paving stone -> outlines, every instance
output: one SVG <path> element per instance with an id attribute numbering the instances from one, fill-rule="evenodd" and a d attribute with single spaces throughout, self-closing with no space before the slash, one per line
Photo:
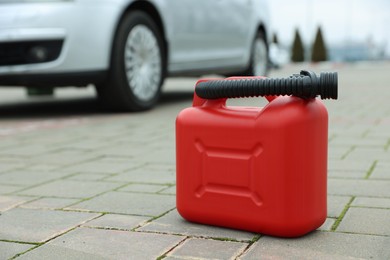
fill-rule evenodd
<path id="1" fill-rule="evenodd" d="M 351 148 L 350 148 L 351 146 L 350 145 L 344 146 L 336 146 L 332 144 L 333 139 L 332 141 L 330 141 L 328 149 L 328 158 L 332 160 L 336 159 L 340 159 L 348 153 Z"/>
<path id="2" fill-rule="evenodd" d="M 26 202 L 30 200 L 32 200 L 35 198 L 27 197 L 9 196 L 0 196 L 0 212 L 3 212 L 10 209 L 15 207 Z"/>
<path id="3" fill-rule="evenodd" d="M 322 226 L 318 228 L 318 230 L 325 231 L 330 231 L 334 223 L 335 223 L 336 219 L 332 218 L 327 218 L 323 225 Z"/>
<path id="4" fill-rule="evenodd" d="M 337 195 L 364 196 L 373 197 L 390 197 L 390 181 L 380 180 L 356 180 L 334 179 L 328 179 L 328 194 Z"/>
<path id="5" fill-rule="evenodd" d="M 331 142 L 332 145 L 348 145 L 361 146 L 366 148 L 364 149 L 370 149 L 370 147 L 374 147 L 374 149 L 377 148 L 377 149 L 382 148 L 387 144 L 387 140 L 384 138 L 380 138 L 360 137 L 352 138 L 344 136 L 336 136 Z"/>
<path id="6" fill-rule="evenodd" d="M 140 225 L 143 225 L 146 221 L 150 219 L 149 217 L 133 216 L 122 215 L 112 214 L 106 214 L 96 219 L 90 221 L 83 225 L 83 226 L 92 227 L 104 228 L 109 229 L 113 229 L 130 230 Z"/>
<path id="7" fill-rule="evenodd" d="M 175 207 L 175 197 L 168 195 L 148 194 L 121 192 L 109 192 L 102 195 L 75 205 L 71 206 L 70 209 L 85 210 L 101 212 L 141 215 L 150 216 L 158 216 Z"/>
<path id="8" fill-rule="evenodd" d="M 146 144 L 146 146 L 138 144 L 136 145 L 133 144 L 135 143 L 125 144 L 122 142 L 113 146 L 102 149 L 99 152 L 103 155 L 112 156 L 116 156 L 137 157 L 146 155 L 150 149 Z M 137 149 L 133 149 L 134 145 L 135 146 L 137 147 Z"/>
<path id="9" fill-rule="evenodd" d="M 0 241 L 0 259 L 9 259 L 13 257 L 18 254 L 22 253 L 28 250 L 33 247 L 34 247 L 34 245 L 22 244 L 18 243 L 4 242 Z"/>
<path id="10" fill-rule="evenodd" d="M 259 241 L 255 242 L 249 249 L 240 259 L 244 260 L 271 259 L 358 259 L 390 259 L 390 237 L 366 235 L 350 234 L 315 231 L 303 237 L 294 239 L 287 239 L 268 237 L 261 237 Z"/>
<path id="11" fill-rule="evenodd" d="M 19 192 L 18 194 L 24 195 L 41 196 L 57 197 L 68 198 L 86 198 L 94 196 L 103 192 L 109 191 L 114 189 L 120 186 L 120 184 L 116 183 L 101 182 L 83 181 L 63 180 L 59 180 L 50 183 L 41 185 L 36 187 Z"/>
<path id="12" fill-rule="evenodd" d="M 390 235 L 390 209 L 386 209 L 358 208 L 351 207 L 347 212 L 337 229 L 337 231 L 368 234 L 379 235 Z"/>
<path id="13" fill-rule="evenodd" d="M 40 198 L 40 199 L 32 201 L 33 202 L 26 203 L 20 206 L 21 208 L 40 209 L 61 209 L 65 207 L 73 204 L 79 201 L 79 199 L 58 198 Z"/>
<path id="14" fill-rule="evenodd" d="M 23 189 L 24 188 L 20 186 L 10 185 L 6 185 L 0 184 L 0 193 L 1 195 L 15 192 L 16 191 Z"/>
<path id="15" fill-rule="evenodd" d="M 98 214 L 88 213 L 55 211 L 14 208 L 16 209 L 8 210 L 0 215 L 0 240 L 5 240 L 29 242 L 43 242 L 60 234 L 65 232 L 86 221 L 99 216 Z"/>
<path id="16" fill-rule="evenodd" d="M 165 189 L 159 192 L 159 193 L 164 194 L 170 194 L 175 195 L 176 193 L 176 186 L 172 186 L 170 187 Z"/>
<path id="17" fill-rule="evenodd" d="M 39 184 L 64 177 L 65 176 L 69 174 L 67 173 L 57 171 L 53 172 L 42 172 L 44 171 L 35 172 L 27 170 L 19 170 L 17 171 L 10 172 L 0 175 L 0 183 L 4 184 L 19 185 L 26 187 L 35 185 Z"/>
<path id="18" fill-rule="evenodd" d="M 164 185 L 160 185 L 142 184 L 130 184 L 118 190 L 118 191 L 129 192 L 139 192 L 154 193 L 164 190 L 169 186 Z"/>
<path id="19" fill-rule="evenodd" d="M 176 160 L 176 156 L 175 149 L 174 150 L 172 146 L 172 149 L 161 149 L 155 150 L 149 153 L 148 152 L 148 156 L 143 156 L 140 158 L 138 159 L 142 162 L 153 163 L 160 163 L 172 165 L 175 164 Z"/>
<path id="20" fill-rule="evenodd" d="M 66 177 L 67 180 L 86 181 L 101 181 L 113 175 L 109 173 L 98 173 L 86 172 L 88 173 L 83 172 L 81 173 L 73 174 L 68 177 Z"/>
<path id="21" fill-rule="evenodd" d="M 356 197 L 351 205 L 353 206 L 368 207 L 386 208 L 390 209 L 390 198 L 373 198 L 357 197 L 357 199 Z"/>
<path id="22" fill-rule="evenodd" d="M 171 252 L 167 255 L 171 256 L 186 259 L 235 259 L 249 244 L 237 242 L 221 241 L 202 239 L 194 238 L 190 238 L 183 243 L 177 247 Z"/>
<path id="23" fill-rule="evenodd" d="M 0 166 L 0 175 L 5 172 L 17 169 L 23 167 L 23 165 L 19 164 L 11 164 L 1 163 Z"/>
<path id="24" fill-rule="evenodd" d="M 385 151 L 384 148 L 385 144 L 380 148 L 363 148 L 359 147 L 354 149 L 353 151 L 346 156 L 346 160 L 352 161 L 353 160 L 363 160 L 372 159 L 376 160 L 381 159 L 389 160 L 390 156 L 390 152 Z"/>
<path id="25" fill-rule="evenodd" d="M 366 172 L 371 168 L 373 161 L 374 163 L 374 159 L 371 160 L 367 161 L 361 161 L 341 160 L 329 160 L 328 165 L 328 171 L 350 171 L 355 172 L 357 171 L 362 172 Z"/>
<path id="26" fill-rule="evenodd" d="M 333 170 L 329 170 L 328 173 L 328 177 L 331 178 L 335 178 L 354 179 L 363 179 L 366 177 L 367 173 L 368 172 L 360 171 L 351 171 Z"/>
<path id="27" fill-rule="evenodd" d="M 85 151 L 81 151 L 68 149 L 62 149 L 64 150 L 59 150 L 54 153 L 45 154 L 45 156 L 36 156 L 31 158 L 30 160 L 34 160 L 32 161 L 37 164 L 40 163 L 45 163 L 49 162 L 52 164 L 61 165 L 59 166 L 75 165 L 75 164 L 84 162 L 99 158 L 98 157 L 98 156 L 92 153 L 86 153 Z"/>
<path id="28" fill-rule="evenodd" d="M 221 238 L 234 239 L 240 241 L 248 241 L 252 240 L 255 234 L 248 232 L 224 228 L 212 226 L 203 225 L 189 222 L 185 220 L 180 216 L 175 209 L 167 214 L 153 221 L 136 230 L 143 231 L 160 232 L 164 233 L 175 234 L 180 234 L 188 236 L 210 237 L 215 238 Z"/>
<path id="29" fill-rule="evenodd" d="M 375 168 L 372 173 L 370 177 L 368 178 L 373 179 L 385 179 L 390 180 L 390 166 L 389 168 L 375 167 Z"/>
<path id="30" fill-rule="evenodd" d="M 53 172 L 62 168 L 58 165 L 54 164 L 42 163 L 38 163 L 40 164 L 34 164 L 23 168 L 24 171 L 41 172 Z"/>
<path id="31" fill-rule="evenodd" d="M 179 236 L 122 231 L 84 228 L 79 228 L 57 238 L 42 246 L 23 255 L 20 259 L 35 259 L 39 260 L 44 259 L 57 259 L 59 258 L 66 259 L 153 259 L 157 258 L 165 253 L 182 241 L 185 237 Z"/>
<path id="32" fill-rule="evenodd" d="M 171 170 L 160 170 L 144 168 L 140 168 L 105 179 L 111 181 L 128 182 L 139 183 L 162 184 L 171 184 L 175 183 L 176 175 L 175 171 Z"/>
<path id="33" fill-rule="evenodd" d="M 99 160 L 94 160 L 96 161 L 92 161 L 80 164 L 65 168 L 66 171 L 77 172 L 103 173 L 110 174 L 120 173 L 125 171 L 136 167 L 140 165 L 139 164 L 133 161 L 123 161 L 123 163 L 110 162 L 106 162 Z"/>
<path id="34" fill-rule="evenodd" d="M 17 156 L 30 157 L 33 155 L 41 155 L 57 149 L 55 148 L 49 148 L 48 146 L 39 144 L 24 144 L 23 146 L 13 147 L 12 148 L 0 149 L 0 155 L 6 155 Z"/>
<path id="35" fill-rule="evenodd" d="M 338 218 L 348 203 L 350 201 L 351 197 L 343 196 L 338 196 L 328 195 L 327 199 L 328 199 L 328 208 L 327 216 L 330 217 L 334 218 Z"/>

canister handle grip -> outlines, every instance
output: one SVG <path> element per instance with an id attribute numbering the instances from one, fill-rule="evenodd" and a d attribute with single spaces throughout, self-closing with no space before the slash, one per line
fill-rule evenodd
<path id="1" fill-rule="evenodd" d="M 299 74 L 295 74 L 287 78 L 263 78 L 259 77 L 245 78 L 234 78 L 226 80 L 211 80 L 198 82 L 195 89 L 196 96 L 202 99 L 215 99 L 248 97 L 267 96 L 292 95 L 306 99 L 314 98 L 319 95 L 323 99 L 338 99 L 338 77 L 337 72 L 324 72 L 317 76 L 314 72 L 302 70 Z"/>

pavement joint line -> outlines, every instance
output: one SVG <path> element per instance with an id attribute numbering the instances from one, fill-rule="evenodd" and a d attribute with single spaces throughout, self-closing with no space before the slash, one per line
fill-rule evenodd
<path id="1" fill-rule="evenodd" d="M 336 231 L 336 230 L 343 219 L 355 198 L 355 196 L 353 196 L 346 205 L 343 210 L 340 214 L 340 215 L 336 220 L 332 226 L 331 229 L 331 231 Z"/>
<path id="2" fill-rule="evenodd" d="M 173 208 L 157 216 L 155 216 L 150 219 L 146 221 L 145 222 L 143 225 L 139 225 L 139 227 L 134 228 L 134 231 L 136 231 L 136 229 L 140 228 L 155 220 L 160 218 L 168 214 L 176 209 L 176 207 L 173 207 Z"/>
<path id="3" fill-rule="evenodd" d="M 250 248 L 253 244 L 259 240 L 260 240 L 260 238 L 264 235 L 258 234 L 253 237 L 253 238 L 248 244 L 235 258 L 235 260 L 240 259 L 240 257 L 244 255 Z"/>
<path id="4" fill-rule="evenodd" d="M 37 245 L 23 252 L 17 254 L 10 258 L 9 260 L 12 260 L 18 258 L 18 257 L 23 255 L 43 245 L 45 243 L 41 243 L 43 244 Z"/>
<path id="5" fill-rule="evenodd" d="M 375 160 L 372 164 L 367 172 L 367 173 L 364 179 L 369 179 L 369 178 L 373 172 L 375 168 L 378 161 L 379 160 Z"/>
<path id="6" fill-rule="evenodd" d="M 63 176 L 59 178 L 53 179 L 39 183 L 34 185 L 28 186 L 23 186 L 24 188 L 20 190 L 18 190 L 7 194 L 12 194 L 22 192 L 26 190 L 27 190 L 38 187 L 42 185 L 44 185 L 55 182 L 56 181 L 62 180 L 66 180 L 66 178 L 68 175 L 64 176 Z M 75 174 L 71 174 L 69 175 L 73 175 Z M 28 195 L 26 196 L 30 196 L 32 195 Z"/>
<path id="7" fill-rule="evenodd" d="M 374 206 L 376 207 L 372 206 L 366 206 L 356 205 L 352 205 L 349 207 L 356 208 L 361 208 L 376 209 L 381 209 L 390 210 L 390 207 L 386 207 Z"/>
<path id="8" fill-rule="evenodd" d="M 352 145 L 345 153 L 346 154 L 344 154 L 339 158 L 342 160 L 343 160 L 352 152 L 356 149 L 356 145 Z"/>
<path id="9" fill-rule="evenodd" d="M 161 260 L 167 257 L 168 254 L 181 245 L 191 237 L 186 236 L 185 238 L 184 238 L 178 243 L 164 253 L 160 256 L 157 258 L 155 259 L 157 260 Z"/>
<path id="10" fill-rule="evenodd" d="M 132 214 L 128 214 L 112 212 L 102 211 L 97 211 L 85 209 L 74 209 L 65 207 L 61 209 L 53 209 L 53 211 L 73 212 L 88 213 L 94 213 L 106 215 L 107 214 L 121 215 L 128 216 L 135 216 L 153 218 L 157 216 L 150 215 Z"/>
<path id="11" fill-rule="evenodd" d="M 61 233 L 49 239 L 44 242 L 34 243 L 24 243 L 27 244 L 31 244 L 36 245 L 36 246 L 29 249 L 16 255 L 9 259 L 15 259 L 18 257 L 31 251 L 34 250 L 39 247 L 46 244 L 52 240 L 53 240 L 76 229 L 81 227 L 84 224 L 101 216 L 97 216 L 90 219 L 86 220 L 72 228 Z"/>
<path id="12" fill-rule="evenodd" d="M 364 138 L 367 136 L 370 131 L 368 128 L 367 130 L 366 130 L 362 133 L 361 137 Z"/>
<path id="13" fill-rule="evenodd" d="M 22 241 L 10 240 L 4 239 L 0 239 L 1 242 L 15 243 L 19 244 L 34 245 L 39 245 L 44 243 L 27 242 Z"/>
<path id="14" fill-rule="evenodd" d="M 387 144 L 385 146 L 385 151 L 389 151 L 390 147 L 390 139 L 389 137 Z"/>
<path id="15" fill-rule="evenodd" d="M 390 237 L 390 235 L 379 234 L 369 233 L 356 232 L 344 231 L 334 231 L 322 230 L 318 232 L 324 232 L 339 233 L 355 235 L 365 235 L 369 236 L 386 237 Z"/>
<path id="16" fill-rule="evenodd" d="M 219 241 L 235 242 L 240 243 L 252 243 L 250 242 L 254 239 L 248 240 L 238 240 L 230 238 L 222 237 L 211 237 L 195 235 L 191 235 L 179 233 L 173 233 L 160 231 L 144 230 L 131 230 L 131 232 L 142 233 L 156 234 L 165 235 L 184 236 L 188 237 L 189 238 L 194 238 L 210 240 Z M 232 229 L 230 230 L 235 230 L 233 229 Z M 257 236 L 256 234 L 255 237 Z"/>

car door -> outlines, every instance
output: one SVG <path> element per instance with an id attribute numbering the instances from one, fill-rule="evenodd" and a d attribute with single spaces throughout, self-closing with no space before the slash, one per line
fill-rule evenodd
<path id="1" fill-rule="evenodd" d="M 250 33 L 251 9 L 250 7 L 252 0 L 166 0 L 162 6 L 167 36 L 169 43 L 169 59 L 170 63 L 168 68 L 170 72 L 190 70 L 200 70 L 230 66 L 235 66 L 244 62 L 243 56 L 248 46 L 248 37 Z"/>

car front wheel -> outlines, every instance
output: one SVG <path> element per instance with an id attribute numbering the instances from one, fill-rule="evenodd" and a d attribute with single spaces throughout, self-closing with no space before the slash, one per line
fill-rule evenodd
<path id="1" fill-rule="evenodd" d="M 251 59 L 249 67 L 246 73 L 246 75 L 251 76 L 266 76 L 268 73 L 268 68 L 269 70 L 268 63 L 268 49 L 264 34 L 260 31 L 261 32 L 258 32 L 253 42 L 251 53 Z"/>
<path id="2" fill-rule="evenodd" d="M 99 98 L 105 105 L 111 108 L 129 111 L 140 111 L 152 108 L 157 102 L 160 96 L 161 88 L 165 74 L 165 57 L 163 41 L 161 33 L 156 24 L 150 16 L 144 12 L 140 11 L 132 11 L 123 18 L 118 28 L 113 46 L 110 69 L 108 79 L 102 84 L 97 84 L 97 90 Z"/>

